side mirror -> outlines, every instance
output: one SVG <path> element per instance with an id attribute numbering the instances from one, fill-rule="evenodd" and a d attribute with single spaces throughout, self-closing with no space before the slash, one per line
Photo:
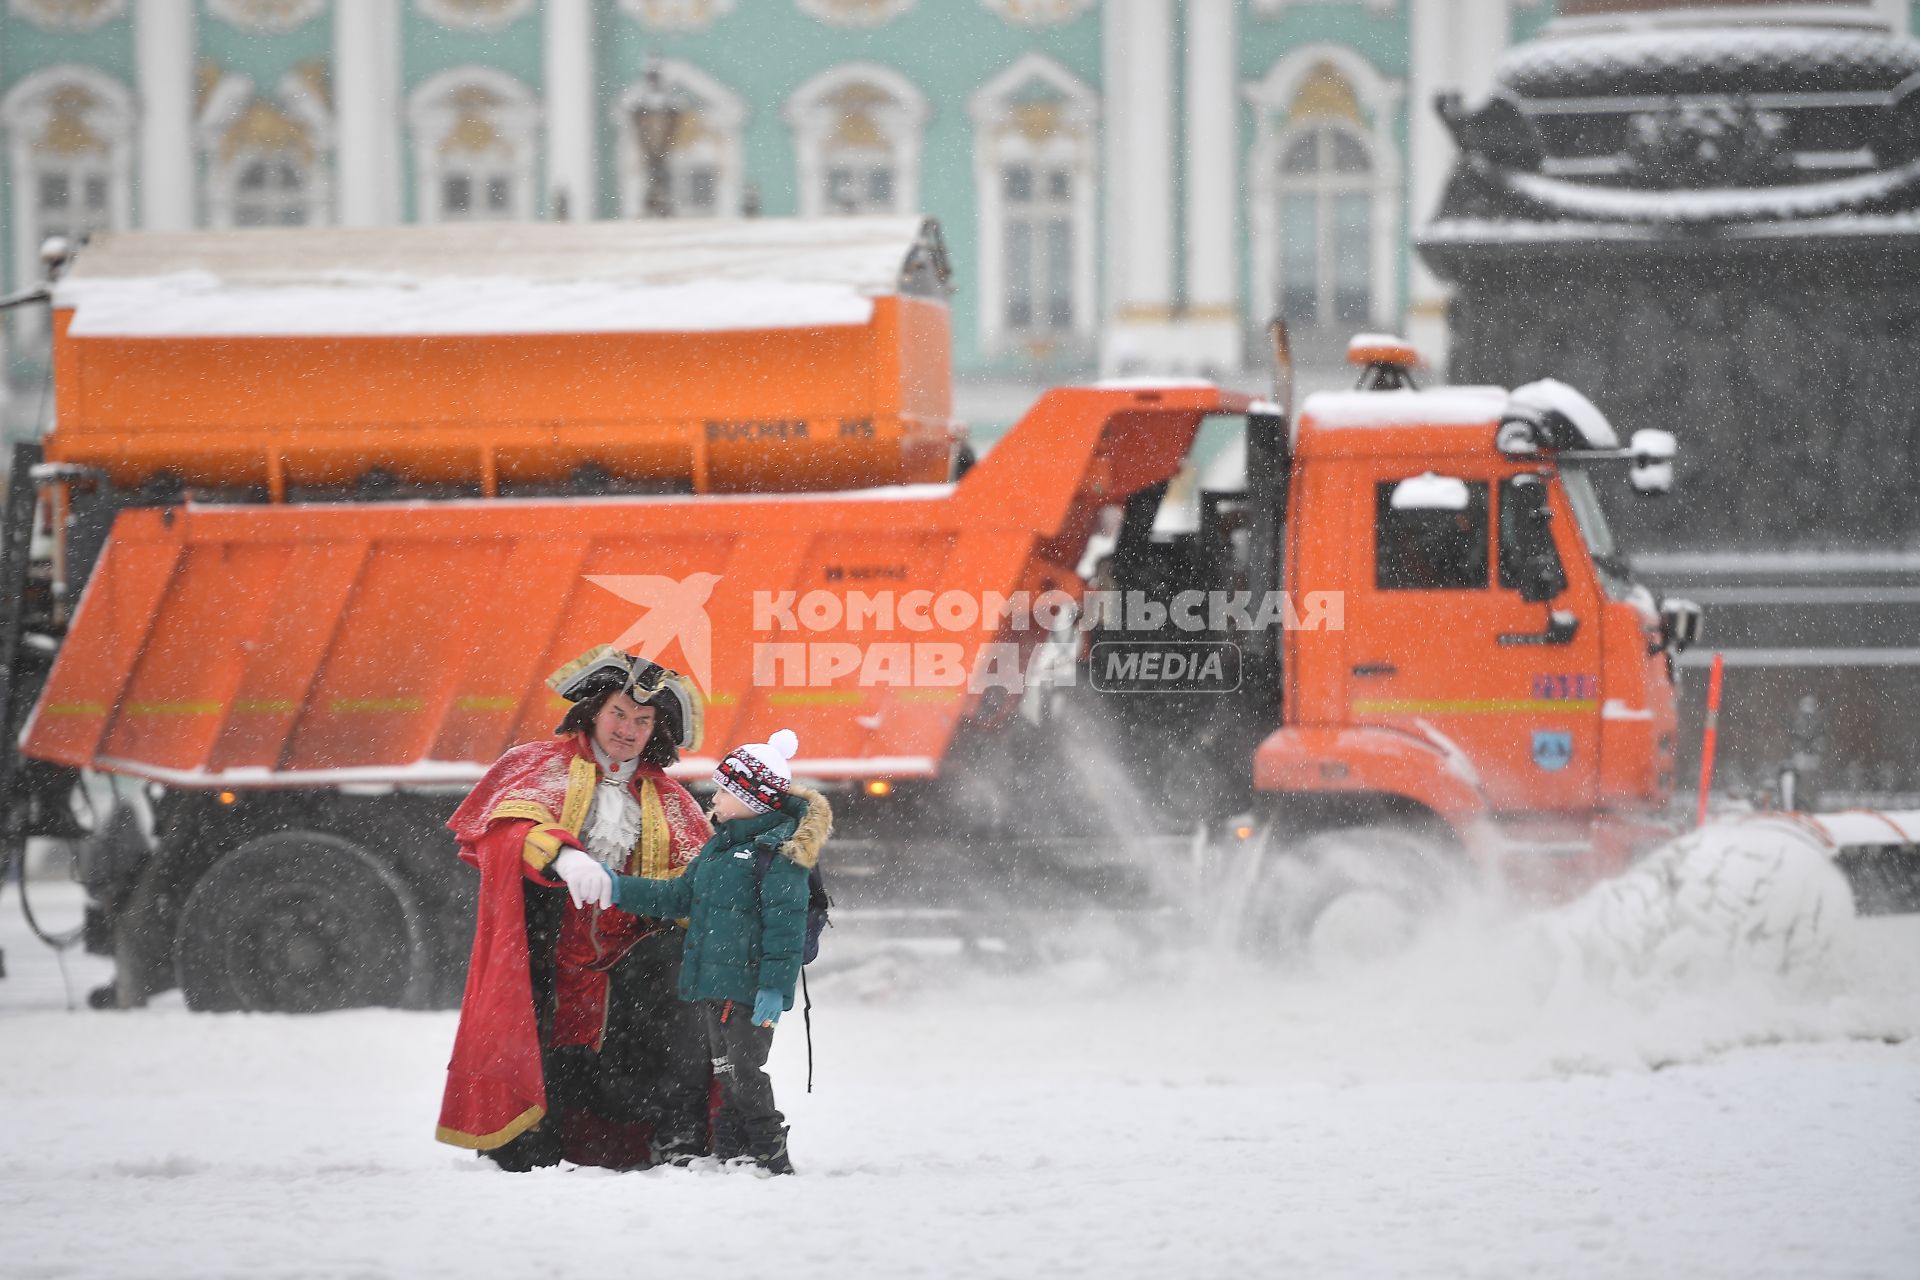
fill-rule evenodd
<path id="1" fill-rule="evenodd" d="M 1703 613 L 1699 605 L 1689 600 L 1667 597 L 1660 604 L 1660 631 L 1662 646 L 1673 653 L 1683 652 L 1698 642 L 1702 633 Z"/>
<path id="2" fill-rule="evenodd" d="M 1677 450 L 1676 440 L 1672 433 L 1661 430 L 1645 429 L 1634 432 L 1629 449 L 1632 459 L 1630 480 L 1636 492 L 1645 495 L 1663 495 L 1670 492 L 1674 486 L 1673 463 Z"/>
<path id="3" fill-rule="evenodd" d="M 1566 590 L 1567 580 L 1553 541 L 1551 529 L 1552 513 L 1547 501 L 1547 486 L 1538 476 L 1522 476 L 1506 488 L 1506 508 L 1502 517 L 1503 554 L 1509 554 L 1517 578 L 1516 587 L 1523 601 L 1530 603 L 1547 603 Z"/>
<path id="4" fill-rule="evenodd" d="M 1540 435 L 1538 424 L 1528 417 L 1510 414 L 1500 422 L 1496 431 L 1495 448 L 1504 457 L 1511 459 L 1525 459 L 1537 456 L 1540 451 Z"/>

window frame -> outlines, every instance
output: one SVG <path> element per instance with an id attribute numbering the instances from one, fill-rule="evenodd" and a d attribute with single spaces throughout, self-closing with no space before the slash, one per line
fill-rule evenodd
<path id="1" fill-rule="evenodd" d="M 785 111 L 793 136 L 800 216 L 815 217 L 839 214 L 900 215 L 918 212 L 925 125 L 931 111 L 925 94 L 901 73 L 882 64 L 862 61 L 836 65 L 804 82 L 789 98 Z M 830 188 L 832 170 L 844 162 L 870 170 L 885 166 L 891 173 L 891 197 L 883 204 L 862 197 L 851 210 L 836 207 Z M 882 137 L 880 146 L 846 147 L 833 144 L 845 109 L 839 96 L 853 89 L 867 89 L 875 95 L 867 115 Z"/>
<path id="2" fill-rule="evenodd" d="M 136 116 L 134 95 L 126 86 L 94 68 L 76 63 L 58 63 L 27 75 L 0 97 L 0 129 L 4 129 L 8 155 L 8 177 L 13 193 L 33 193 L 30 199 L 14 198 L 11 220 L 12 284 L 20 288 L 43 279 L 40 248 L 49 233 L 39 213 L 40 177 L 55 169 L 82 178 L 77 188 L 84 191 L 87 176 L 103 176 L 107 184 L 107 222 L 91 230 L 122 230 L 132 225 L 132 166 Z M 84 164 L 52 159 L 36 145 L 53 122 L 60 92 L 71 89 L 86 93 L 83 122 L 102 142 L 103 150 L 88 152 Z M 21 306 L 10 312 L 14 338 L 23 347 L 37 346 L 46 333 L 45 309 Z"/>
<path id="3" fill-rule="evenodd" d="M 669 179 L 675 198 L 675 216 L 710 216 L 685 213 L 682 196 L 703 169 L 712 170 L 715 195 L 712 217 L 740 216 L 745 192 L 743 137 L 749 112 L 744 100 L 723 83 L 687 61 L 662 58 L 657 64 L 667 91 L 693 106 L 700 127 L 692 146 L 676 145 L 667 155 Z M 615 140 L 618 212 L 622 218 L 646 218 L 644 162 L 635 133 L 632 116 L 647 89 L 644 71 L 608 104 L 608 118 Z"/>
<path id="4" fill-rule="evenodd" d="M 990 358 L 1021 356 L 1029 359 L 1091 354 L 1096 344 L 1099 320 L 1096 283 L 1099 120 L 1098 98 L 1091 89 L 1046 56 L 1030 52 L 984 85 L 968 102 L 974 129 L 974 167 L 978 244 L 978 330 L 981 349 Z M 1022 162 L 1037 170 L 1060 168 L 1072 175 L 1069 284 L 1072 312 L 1069 324 L 1040 331 L 1009 327 L 1007 294 L 1010 218 L 1003 184 L 1005 169 Z M 1052 112 L 1051 130 L 1036 137 L 1020 113 L 1031 105 L 1035 88 L 1047 95 Z"/>
<path id="5" fill-rule="evenodd" d="M 424 224 L 530 220 L 536 217 L 541 192 L 535 157 L 543 116 L 537 96 L 517 79 L 490 67 L 465 64 L 428 78 L 409 95 L 407 111 L 415 182 L 415 220 Z M 492 179 L 503 177 L 511 184 L 507 207 L 496 215 L 475 212 L 471 203 L 466 213 L 450 212 L 446 199 L 448 180 L 465 177 L 472 192 L 482 192 Z M 487 97 L 482 117 L 504 151 L 499 153 L 448 148 L 456 130 L 478 114 L 462 99 L 475 92 Z"/>
<path id="6" fill-rule="evenodd" d="M 1242 89 L 1255 114 L 1256 130 L 1247 154 L 1246 210 L 1250 252 L 1246 266 L 1248 297 L 1257 301 L 1248 314 L 1262 326 L 1268 317 L 1267 304 L 1279 302 L 1285 251 L 1278 176 L 1281 156 L 1302 127 L 1335 118 L 1365 144 L 1371 165 L 1368 327 L 1396 328 L 1403 291 L 1400 232 L 1403 204 L 1401 186 L 1403 158 L 1396 134 L 1406 84 L 1383 73 L 1355 49 L 1328 41 L 1306 44 L 1276 60 L 1264 75 Z M 1295 119 L 1293 112 L 1302 88 L 1323 66 L 1330 67 L 1351 91 L 1360 118 L 1308 114 Z M 1249 341 L 1262 345 L 1264 335 L 1250 330 Z M 1316 333 L 1302 324 L 1303 337 Z"/>

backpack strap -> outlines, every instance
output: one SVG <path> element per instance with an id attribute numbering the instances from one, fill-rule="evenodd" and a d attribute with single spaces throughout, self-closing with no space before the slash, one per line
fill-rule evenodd
<path id="1" fill-rule="evenodd" d="M 811 1002 L 807 984 L 805 968 L 803 967 L 801 973 L 801 988 L 803 996 L 803 1019 L 807 1049 L 808 1072 L 807 1077 L 807 1091 L 810 1095 L 813 1090 L 814 1060 L 811 1032 Z"/>

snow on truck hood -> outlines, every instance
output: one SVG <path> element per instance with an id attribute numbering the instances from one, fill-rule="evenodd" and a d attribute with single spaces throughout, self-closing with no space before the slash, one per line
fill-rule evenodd
<path id="1" fill-rule="evenodd" d="M 69 333 L 77 337 L 362 336 L 593 332 L 691 332 L 865 325 L 872 317 L 874 296 L 909 292 L 943 296 L 945 256 L 933 223 L 911 218 L 748 220 L 302 230 L 215 233 L 111 233 L 94 238 L 55 289 L 54 306 L 75 312 Z"/>

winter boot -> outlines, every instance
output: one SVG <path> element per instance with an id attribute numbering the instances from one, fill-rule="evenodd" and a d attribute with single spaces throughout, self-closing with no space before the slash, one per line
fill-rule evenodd
<path id="1" fill-rule="evenodd" d="M 748 1145 L 744 1128 L 730 1110 L 723 1108 L 716 1116 L 713 1123 L 713 1154 L 723 1164 L 747 1156 Z"/>
<path id="2" fill-rule="evenodd" d="M 651 1145 L 653 1164 L 685 1167 L 707 1152 L 707 1144 L 703 1134 L 690 1130 L 657 1134 Z"/>
<path id="3" fill-rule="evenodd" d="M 529 1172 L 535 1168 L 552 1167 L 560 1164 L 564 1153 L 559 1123 L 551 1117 L 499 1147 L 478 1152 L 478 1156 L 490 1160 L 505 1172 Z"/>
<path id="4" fill-rule="evenodd" d="M 795 1169 L 790 1160 L 788 1148 L 788 1128 L 781 1127 L 768 1139 L 755 1143 L 749 1154 L 753 1171 L 763 1177 L 795 1174 Z"/>

